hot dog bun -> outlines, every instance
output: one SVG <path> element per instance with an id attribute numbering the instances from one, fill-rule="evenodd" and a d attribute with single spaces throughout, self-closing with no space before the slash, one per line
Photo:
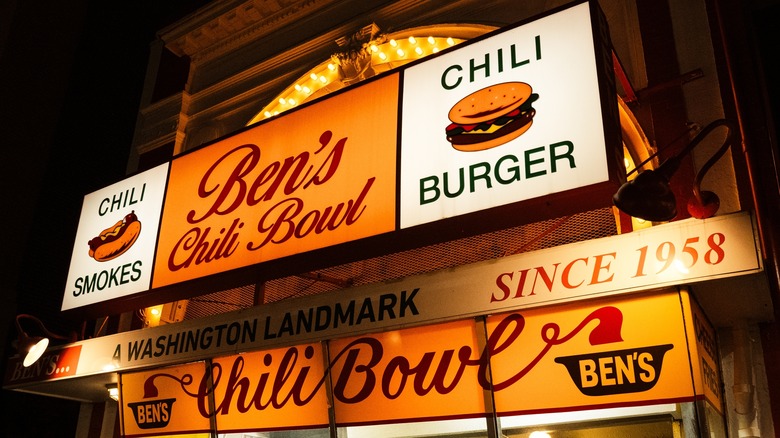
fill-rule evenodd
<path id="1" fill-rule="evenodd" d="M 523 82 L 506 82 L 493 85 L 476 91 L 457 102 L 451 109 L 447 115 L 452 123 L 446 128 L 447 138 L 452 144 L 455 149 L 463 151 L 479 151 L 498 146 L 518 137 L 527 131 L 531 127 L 536 110 L 531 107 L 532 102 L 537 99 L 539 95 L 533 93 L 530 85 Z"/>
<path id="2" fill-rule="evenodd" d="M 140 234 L 141 229 L 141 225 L 133 211 L 122 220 L 118 222 L 113 226 L 102 231 L 99 236 L 89 241 L 89 255 L 97 261 L 103 262 L 111 260 L 121 255 L 129 249 L 135 242 Z"/>

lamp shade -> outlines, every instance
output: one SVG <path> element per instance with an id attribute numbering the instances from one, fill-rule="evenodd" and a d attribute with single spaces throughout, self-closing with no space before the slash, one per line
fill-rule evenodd
<path id="1" fill-rule="evenodd" d="M 613 196 L 613 203 L 618 209 L 631 216 L 655 222 L 667 221 L 673 219 L 677 215 L 676 200 L 670 186 L 670 179 L 679 166 L 682 158 L 689 153 L 708 135 L 718 127 L 727 127 L 727 135 L 719 149 L 707 161 L 701 168 L 696 176 L 693 188 L 693 199 L 688 202 L 688 211 L 694 218 L 703 219 L 711 217 L 718 211 L 720 203 L 719 199 L 715 193 L 701 190 L 700 186 L 703 178 L 708 171 L 725 153 L 731 145 L 738 143 L 735 134 L 736 126 L 728 120 L 720 119 L 711 123 L 701 130 L 691 142 L 681 151 L 661 164 L 655 171 L 647 170 L 637 175 L 635 179 L 623 184 Z"/>
<path id="2" fill-rule="evenodd" d="M 73 342 L 77 340 L 77 335 L 75 332 L 68 336 L 64 336 L 53 333 L 46 329 L 42 322 L 37 318 L 31 315 L 25 314 L 20 314 L 15 317 L 15 322 L 18 333 L 17 350 L 20 354 L 24 355 L 23 366 L 28 367 L 37 361 L 45 352 L 49 344 L 51 338 Z M 38 327 L 40 331 L 46 335 L 45 337 L 39 336 L 30 336 L 24 330 L 20 322 L 23 319 L 34 322 Z"/>
<path id="3" fill-rule="evenodd" d="M 668 221 L 675 217 L 677 213 L 675 197 L 670 187 L 669 180 L 664 173 L 648 170 L 640 174 L 634 179 L 622 185 L 613 196 L 613 202 L 617 208 L 631 216 L 650 221 Z"/>
<path id="4" fill-rule="evenodd" d="M 34 363 L 43 355 L 47 348 L 49 343 L 49 339 L 44 337 L 26 337 L 24 344 L 20 341 L 20 352 L 27 352 L 23 361 L 23 366 L 28 367 Z"/>

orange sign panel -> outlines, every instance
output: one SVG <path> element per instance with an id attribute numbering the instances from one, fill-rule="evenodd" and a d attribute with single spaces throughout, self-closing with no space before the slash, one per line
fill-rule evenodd
<path id="1" fill-rule="evenodd" d="M 272 430 L 276 429 L 329 427 L 326 386 L 325 362 L 320 344 L 307 345 L 263 352 L 250 353 L 213 360 L 216 425 L 219 430 Z"/>
<path id="2" fill-rule="evenodd" d="M 154 268 L 153 287 L 158 287 L 392 231 L 395 225 L 396 155 L 397 146 L 396 135 L 399 79 L 397 73 L 366 84 L 237 134 L 172 161 Z"/>
<path id="3" fill-rule="evenodd" d="M 261 431 L 328 427 L 332 410 L 337 427 L 406 421 L 480 417 L 491 411 L 491 403 L 501 416 L 569 410 L 694 401 L 698 396 L 694 389 L 707 381 L 696 378 L 697 352 L 688 350 L 692 333 L 683 315 L 691 315 L 687 295 L 672 292 L 658 295 L 635 295 L 617 300 L 599 300 L 490 316 L 484 321 L 472 319 L 331 340 L 326 350 L 318 343 L 217 358 L 208 362 L 122 375 L 122 400 L 125 434 L 201 433 L 211 425 L 219 431 Z"/>
<path id="4" fill-rule="evenodd" d="M 209 431 L 213 420 L 215 428 L 222 431 L 237 430 L 246 431 L 328 427 L 328 421 L 325 364 L 320 343 L 214 359 L 211 363 L 201 362 L 147 372 L 124 374 L 121 380 L 124 429 L 126 437 L 142 434 L 200 433 Z"/>
<path id="5" fill-rule="evenodd" d="M 26 358 L 24 354 L 15 355 L 9 359 L 6 366 L 5 385 L 13 385 L 31 382 L 50 380 L 68 377 L 76 376 L 78 371 L 78 367 L 81 357 L 82 345 L 76 345 L 59 348 L 49 348 L 39 359 L 29 366 L 24 366 L 22 361 Z"/>
<path id="6" fill-rule="evenodd" d="M 553 312 L 542 309 L 493 316 L 488 319 L 489 340 L 487 349 L 490 356 L 497 413 L 505 415 L 551 411 L 569 408 L 592 408 L 637 405 L 651 403 L 689 401 L 693 399 L 690 365 L 679 294 L 672 293 L 652 297 L 636 296 L 616 301 L 595 301 L 562 307 Z"/>
<path id="7" fill-rule="evenodd" d="M 333 395 L 337 425 L 368 424 L 403 419 L 423 419 L 484 416 L 485 408 L 485 393 L 478 383 L 478 367 L 469 366 L 460 359 L 479 356 L 476 324 L 472 319 L 447 324 L 395 331 L 356 338 L 342 339 L 331 342 L 331 370 L 333 377 Z"/>
<path id="8" fill-rule="evenodd" d="M 185 365 L 154 370 L 155 371 L 126 374 L 121 375 L 120 384 L 121 391 L 123 436 L 156 435 L 174 432 L 202 433 L 210 431 L 210 421 L 207 415 L 209 408 L 207 393 L 208 385 L 202 383 L 207 381 L 205 362 L 198 362 Z"/>
<path id="9" fill-rule="evenodd" d="M 688 322 L 687 327 L 689 346 L 693 363 L 693 378 L 697 396 L 701 396 L 706 400 L 719 412 L 723 413 L 723 395 L 721 390 L 722 384 L 718 357 L 716 333 L 714 328 L 709 321 L 696 301 L 690 298 L 683 301 L 685 315 Z M 688 297 L 687 292 L 683 295 Z"/>

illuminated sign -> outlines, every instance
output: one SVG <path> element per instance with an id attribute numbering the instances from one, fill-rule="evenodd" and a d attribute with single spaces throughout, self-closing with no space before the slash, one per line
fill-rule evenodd
<path id="1" fill-rule="evenodd" d="M 609 44 L 604 20 L 594 1 L 581 3 L 473 40 L 448 51 L 379 76 L 175 158 L 170 163 L 86 196 L 61 309 L 69 310 L 111 301 L 125 305 L 133 293 L 133 308 L 162 301 L 161 289 L 182 298 L 224 287 L 226 281 L 206 281 L 224 273 L 238 285 L 242 274 L 257 280 L 259 269 L 273 270 L 267 262 L 274 261 L 290 269 L 299 265 L 289 257 L 327 249 L 349 260 L 381 254 L 383 245 L 374 245 L 384 234 L 403 248 L 451 238 L 423 226 L 442 219 L 474 221 L 466 233 L 522 224 L 572 208 L 572 190 L 580 189 L 605 196 L 581 197 L 577 208 L 609 206 L 609 195 L 619 186 L 620 139 Z M 488 214 L 495 209 L 513 208 L 510 222 L 482 221 L 475 214 Z M 539 215 L 517 214 L 520 203 L 533 201 L 545 204 Z M 339 247 L 360 241 L 360 250 L 338 253 Z M 307 263 L 329 264 L 328 253 Z"/>
<path id="2" fill-rule="evenodd" d="M 478 334 L 480 329 L 472 319 L 450 323 L 348 338 L 331 341 L 330 351 L 336 353 L 330 360 L 332 373 L 336 383 L 333 388 L 336 421 L 339 426 L 377 423 L 399 419 L 434 419 L 475 417 L 485 413 L 484 390 L 489 388 L 480 386 L 480 378 L 486 371 L 479 363 L 486 358 L 479 345 Z"/>
<path id="3" fill-rule="evenodd" d="M 23 364 L 24 355 L 20 355 L 10 358 L 7 364 L 6 369 L 5 384 L 14 385 L 23 384 L 27 382 L 37 382 L 77 376 L 79 372 L 78 367 L 81 357 L 82 347 L 79 345 L 60 348 L 51 348 L 46 351 L 44 355 L 27 368 Z"/>
<path id="4" fill-rule="evenodd" d="M 185 430 L 191 433 L 210 431 L 210 418 L 191 414 L 203 409 L 200 398 L 184 396 L 185 382 L 201 382 L 205 373 L 205 363 L 193 363 L 174 367 L 159 369 L 149 373 L 127 374 L 120 375 L 120 400 L 122 407 L 124 436 L 128 436 L 165 430 Z M 198 392 L 198 388 L 194 387 L 191 391 Z"/>
<path id="5" fill-rule="evenodd" d="M 274 303 L 153 328 L 100 337 L 80 342 L 82 348 L 78 368 L 79 376 L 100 373 L 107 367 L 120 370 L 148 366 L 157 366 L 279 346 L 290 345 L 482 315 L 486 315 L 652 289 L 760 273 L 763 267 L 751 214 L 737 213 L 703 220 L 687 219 L 631 233 L 544 249 L 381 283 L 366 285 Z M 698 338 L 702 339 L 702 357 L 706 360 L 706 325 L 700 324 Z M 717 363 L 711 360 L 701 366 L 705 376 Z"/>
<path id="6" fill-rule="evenodd" d="M 695 398 L 681 301 L 688 301 L 687 295 L 675 293 L 626 297 L 619 299 L 493 315 L 484 322 L 473 319 L 332 340 L 324 350 L 320 344 L 308 344 L 214 359 L 209 362 L 122 375 L 122 409 L 126 435 L 201 432 L 208 419 L 213 418 L 217 430 L 277 430 L 327 427 L 329 423 L 328 400 L 332 400 L 335 423 L 338 427 L 401 421 L 481 417 L 487 412 L 485 400 L 491 390 L 498 415 L 552 412 L 563 410 L 691 401 Z"/>
<path id="7" fill-rule="evenodd" d="M 504 333 L 491 348 L 501 354 L 490 355 L 497 412 L 503 415 L 552 411 L 562 407 L 590 408 L 637 405 L 646 402 L 679 402 L 693 399 L 693 390 L 682 309 L 678 294 L 665 294 L 660 296 L 624 298 L 614 302 L 599 300 L 592 301 L 587 305 L 569 306 L 553 313 L 540 309 L 524 312 L 493 316 L 488 319 L 489 333 Z"/>
<path id="8" fill-rule="evenodd" d="M 65 310 L 126 296 L 149 289 L 157 240 L 159 222 L 167 180 L 168 164 L 164 164 L 87 195 L 84 199 L 70 265 L 62 307 Z"/>
<path id="9" fill-rule="evenodd" d="M 690 321 L 686 326 L 693 365 L 693 377 L 696 393 L 713 406 L 718 412 L 723 413 L 723 396 L 720 366 L 715 328 L 711 324 L 698 304 L 695 300 L 688 300 L 683 302 L 686 319 Z"/>
<path id="10" fill-rule="evenodd" d="M 253 128 L 176 159 L 171 164 L 170 178 L 158 244 L 153 287 L 158 287 L 383 233 L 393 231 L 395 224 L 395 171 L 398 74 L 369 83 Z"/>
<path id="11" fill-rule="evenodd" d="M 604 118 L 602 111 L 591 11 L 588 4 L 584 3 L 470 45 L 467 50 L 456 50 L 406 69 L 404 73 L 401 166 L 401 227 L 407 227 L 608 181 L 609 177 Z"/>

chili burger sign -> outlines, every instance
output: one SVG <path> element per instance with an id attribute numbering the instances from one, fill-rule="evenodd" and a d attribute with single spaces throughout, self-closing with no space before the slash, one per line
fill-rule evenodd
<path id="1" fill-rule="evenodd" d="M 209 292 L 251 279 L 300 269 L 304 261 L 311 270 L 334 263 L 380 255 L 385 241 L 400 249 L 459 237 L 440 230 L 475 234 L 546 218 L 573 209 L 609 206 L 610 196 L 620 184 L 621 149 L 608 31 L 596 2 L 580 2 L 473 40 L 453 49 L 379 76 L 179 156 L 167 163 L 85 196 L 61 310 L 94 310 L 95 304 L 132 308 Z M 317 256 L 301 257 L 318 250 Z"/>
<path id="2" fill-rule="evenodd" d="M 610 112 L 616 104 L 614 95 L 599 87 L 599 69 L 603 64 L 598 56 L 609 56 L 610 52 L 601 48 L 594 32 L 592 12 L 585 3 L 506 31 L 404 70 L 401 152 L 401 227 L 407 227 L 597 184 L 609 180 L 610 155 L 605 146 L 611 140 Z"/>

